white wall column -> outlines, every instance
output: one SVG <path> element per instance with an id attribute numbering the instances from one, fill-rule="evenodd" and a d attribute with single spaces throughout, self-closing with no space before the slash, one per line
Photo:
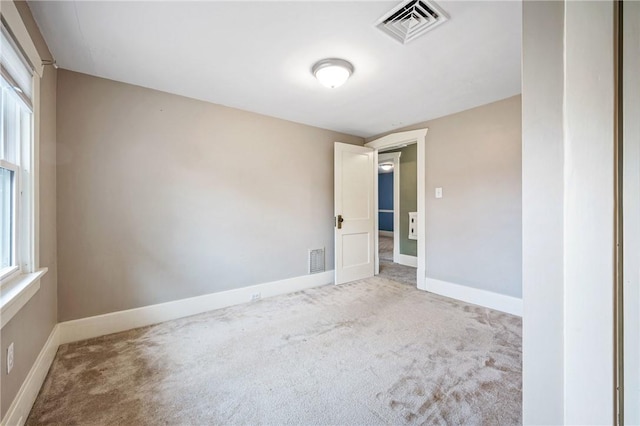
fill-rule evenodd
<path id="1" fill-rule="evenodd" d="M 624 352 L 624 416 L 625 424 L 635 425 L 640 423 L 640 122 L 638 118 L 640 114 L 640 63 L 640 2 L 624 2 L 623 45 L 624 50 L 623 57 L 623 115 L 624 119 L 623 130 L 623 149 L 624 171 L 623 183 L 624 225 Z"/>
<path id="2" fill-rule="evenodd" d="M 564 161 L 563 106 L 564 3 L 560 1 L 524 1 L 523 6 L 523 89 L 522 93 L 523 135 L 522 159 L 523 245 L 523 414 L 524 424 L 563 424 L 564 371 L 563 367 L 564 259 Z"/>
<path id="3" fill-rule="evenodd" d="M 614 419 L 613 394 L 614 186 L 614 5 L 612 1 L 586 2 L 545 2 L 525 1 L 523 11 L 523 289 L 524 311 L 523 347 L 523 419 L 525 424 L 611 424 Z"/>
<path id="4" fill-rule="evenodd" d="M 565 6 L 565 283 L 564 289 L 565 307 L 565 364 L 565 424 L 610 424 L 614 422 L 613 406 L 614 384 L 614 180 L 614 106 L 615 96 L 614 53 L 614 3 L 610 1 L 584 2 L 566 1 Z"/>

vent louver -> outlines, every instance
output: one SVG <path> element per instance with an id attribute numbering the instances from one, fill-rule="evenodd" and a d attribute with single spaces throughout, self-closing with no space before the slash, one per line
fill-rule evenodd
<path id="1" fill-rule="evenodd" d="M 405 44 L 443 23 L 449 19 L 446 13 L 437 5 L 433 1 L 423 0 L 410 0 L 401 3 L 379 19 L 376 25 L 378 28 L 390 35 L 395 39 Z"/>
<path id="2" fill-rule="evenodd" d="M 319 248 L 317 249 L 309 249 L 309 274 L 313 274 L 323 272 L 325 271 L 325 248 Z"/>

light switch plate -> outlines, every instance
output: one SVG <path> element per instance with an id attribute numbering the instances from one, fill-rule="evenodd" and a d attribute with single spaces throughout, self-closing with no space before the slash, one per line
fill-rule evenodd
<path id="1" fill-rule="evenodd" d="M 437 187 L 439 188 L 435 188 L 435 198 L 442 198 L 443 196 L 443 192 L 442 187 Z"/>

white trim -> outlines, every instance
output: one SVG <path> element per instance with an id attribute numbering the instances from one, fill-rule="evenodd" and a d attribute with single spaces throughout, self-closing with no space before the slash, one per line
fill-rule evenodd
<path id="1" fill-rule="evenodd" d="M 14 265 L 0 269 L 0 289 L 3 284 L 11 281 L 21 273 L 20 269 L 18 265 Z M 0 306 L 2 305 L 0 302 Z M 1 295 L 1 289 L 0 292 Z"/>
<path id="2" fill-rule="evenodd" d="M 260 293 L 261 298 L 265 298 L 299 291 L 334 283 L 334 270 L 321 273 L 308 275 L 215 293 L 127 310 L 59 323 L 59 344 L 63 344 L 114 333 L 185 317 L 217 309 L 249 302 L 254 294 Z"/>
<path id="3" fill-rule="evenodd" d="M 433 293 L 496 310 L 521 317 L 523 312 L 523 303 L 521 298 L 514 297 L 461 285 L 426 277 L 426 290 Z"/>
<path id="4" fill-rule="evenodd" d="M 425 139 L 428 129 L 429 128 L 414 130 L 410 131 L 398 132 L 387 135 L 365 144 L 367 146 L 378 150 L 391 149 L 403 144 L 415 143 L 421 139 Z"/>
<path id="5" fill-rule="evenodd" d="M 43 69 L 42 60 L 31 38 L 13 1 L 2 1 L 2 9 L 1 13 L 14 36 L 22 49 L 26 55 L 28 60 L 34 68 L 35 73 L 41 78 L 43 74 Z"/>
<path id="6" fill-rule="evenodd" d="M 7 161 L 3 159 L 0 159 L 0 167 L 6 169 L 10 170 L 16 173 L 20 172 L 19 171 L 19 166 L 13 163 Z"/>
<path id="7" fill-rule="evenodd" d="M 30 271 L 36 271 L 40 266 L 40 202 L 39 182 L 40 172 L 40 127 L 41 97 L 40 90 L 41 83 L 39 78 L 34 78 L 33 95 L 32 130 L 30 158 L 31 165 L 30 182 L 28 194 L 30 203 L 29 218 L 30 235 L 29 260 L 29 265 Z"/>
<path id="8" fill-rule="evenodd" d="M 394 254 L 394 262 L 405 266 L 408 266 L 416 268 L 418 267 L 418 257 L 416 256 L 406 255 L 402 254 L 398 254 L 396 257 Z"/>
<path id="9" fill-rule="evenodd" d="M 376 151 L 393 148 L 405 144 L 417 143 L 417 201 L 418 223 L 418 232 L 417 255 L 418 259 L 417 272 L 417 288 L 423 290 L 427 290 L 426 285 L 426 194 L 425 190 L 426 182 L 426 136 L 428 128 L 395 133 L 387 135 L 365 144 L 368 147 L 374 148 Z M 375 241 L 376 263 L 378 265 L 378 237 L 376 233 Z M 375 190 L 375 195 L 377 198 L 377 181 L 376 179 Z M 377 214 L 376 216 L 376 228 L 377 226 Z M 380 271 L 376 267 L 376 273 Z M 395 251 L 395 240 L 394 242 L 394 253 Z"/>
<path id="10" fill-rule="evenodd" d="M 401 156 L 402 152 L 392 152 L 388 153 L 386 152 L 384 153 L 379 153 L 378 163 L 387 163 L 391 161 L 391 162 L 395 163 Z M 395 171 L 395 164 L 394 164 L 394 168 L 392 172 Z"/>
<path id="11" fill-rule="evenodd" d="M 421 139 L 418 139 L 418 143 L 417 154 L 418 158 L 417 165 L 417 187 L 418 197 L 417 201 L 418 223 L 418 232 L 417 253 L 418 257 L 417 274 L 417 289 L 426 290 L 426 138 L 427 129 L 425 129 Z"/>
<path id="12" fill-rule="evenodd" d="M 48 270 L 48 268 L 43 268 L 33 273 L 21 274 L 4 283 L 0 287 L 0 329 L 4 327 L 35 294 L 40 289 L 40 279 Z"/>
<path id="13" fill-rule="evenodd" d="M 394 237 L 394 232 L 390 231 L 383 231 L 381 230 L 378 232 L 379 236 L 392 237 Z"/>
<path id="14" fill-rule="evenodd" d="M 43 384 L 50 367 L 55 357 L 59 344 L 59 327 L 56 325 L 49 336 L 18 392 L 1 423 L 2 426 L 21 426 L 25 423 L 29 413 Z"/>
<path id="15" fill-rule="evenodd" d="M 373 152 L 374 163 L 376 170 L 374 174 L 373 183 L 373 189 L 374 211 L 373 213 L 374 219 L 374 240 L 373 254 L 374 260 L 374 275 L 378 275 L 380 273 L 379 250 L 379 216 L 378 212 L 379 198 L 379 188 L 378 175 L 377 171 L 379 163 L 379 155 L 378 151 L 374 149 Z M 337 247 L 336 252 L 337 254 Z"/>
<path id="16" fill-rule="evenodd" d="M 393 206 L 394 212 L 394 216 L 393 220 L 394 224 L 394 251 L 393 256 L 395 257 L 399 253 L 400 241 L 400 185 L 401 165 L 400 158 L 402 153 L 398 152 L 393 161 L 394 165 L 394 174 L 393 178 L 394 194 Z"/>

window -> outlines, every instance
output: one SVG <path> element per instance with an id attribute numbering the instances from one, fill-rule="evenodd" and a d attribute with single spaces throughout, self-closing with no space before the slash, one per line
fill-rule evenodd
<path id="1" fill-rule="evenodd" d="M 39 216 L 37 198 L 37 149 L 39 141 L 38 125 L 39 121 L 40 78 L 43 74 L 43 63 L 14 2 L 3 2 L 0 20 L 0 214 L 0 328 L 4 327 L 40 289 L 40 279 L 47 271 L 47 267 L 41 268 L 38 264 L 38 252 L 37 229 Z"/>
<path id="2" fill-rule="evenodd" d="M 1 101 L 0 106 L 0 280 L 5 281 L 16 274 L 33 272 L 32 240 L 33 215 L 31 210 L 32 182 L 33 118 L 32 102 L 33 74 L 28 62 L 24 57 L 7 28 L 2 24 L 1 44 L 2 48 L 0 55 L 1 62 L 0 75 Z"/>

